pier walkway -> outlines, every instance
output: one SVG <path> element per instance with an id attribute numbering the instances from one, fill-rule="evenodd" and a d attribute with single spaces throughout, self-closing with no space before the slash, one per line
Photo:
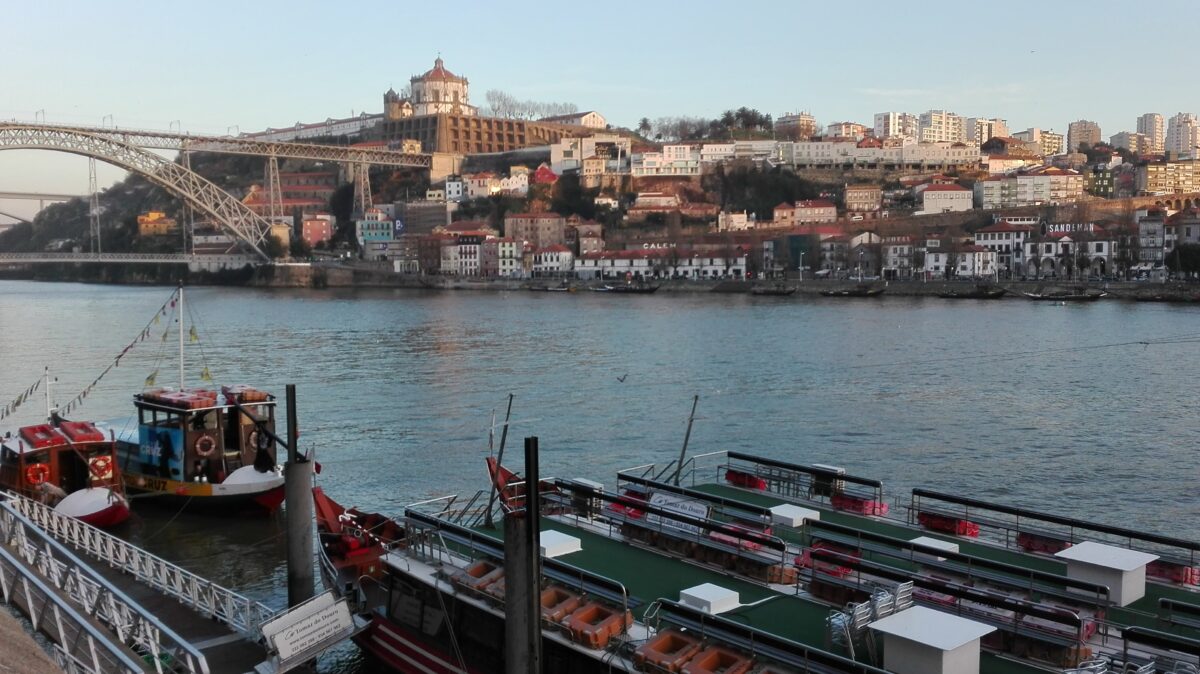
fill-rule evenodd
<path id="1" fill-rule="evenodd" d="M 275 611 L 139 549 L 129 543 L 23 497 L 7 494 L 0 497 L 0 598 L 21 611 L 54 645 L 57 664 L 67 672 L 194 672 L 199 674 L 283 671 L 263 636 L 263 625 L 276 616 Z"/>

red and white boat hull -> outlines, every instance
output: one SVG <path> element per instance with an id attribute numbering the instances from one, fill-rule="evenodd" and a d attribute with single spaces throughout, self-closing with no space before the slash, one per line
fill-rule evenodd
<path id="1" fill-rule="evenodd" d="M 389 622 L 376 615 L 367 629 L 355 638 L 355 642 L 362 648 L 397 672 L 419 672 L 423 674 L 480 674 L 477 670 L 470 668 L 463 670 L 459 665 L 453 655 L 418 639 L 405 628 L 394 623 Z"/>
<path id="2" fill-rule="evenodd" d="M 110 489 L 101 487 L 94 487 L 74 491 L 57 504 L 53 509 L 58 513 L 79 519 L 86 523 L 99 528 L 106 528 L 118 525 L 129 518 L 130 510 L 127 501 L 121 496 Z"/>

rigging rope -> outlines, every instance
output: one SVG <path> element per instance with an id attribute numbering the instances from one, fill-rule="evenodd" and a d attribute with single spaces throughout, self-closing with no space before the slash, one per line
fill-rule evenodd
<path id="1" fill-rule="evenodd" d="M 160 320 L 160 316 L 165 316 L 168 306 L 174 307 L 177 300 L 178 290 L 175 290 L 138 334 L 113 360 L 97 377 L 76 396 L 67 403 L 62 409 L 64 414 L 68 414 L 82 405 L 85 400 L 103 378 L 113 369 L 119 366 L 120 360 L 137 345 L 147 339 L 150 335 L 151 327 Z"/>

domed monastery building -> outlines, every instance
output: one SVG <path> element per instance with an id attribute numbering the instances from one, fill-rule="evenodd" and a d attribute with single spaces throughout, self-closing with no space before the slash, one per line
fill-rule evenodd
<path id="1" fill-rule="evenodd" d="M 411 139 L 420 141 L 424 152 L 468 154 L 502 152 L 528 147 L 553 144 L 565 137 L 588 131 L 570 116 L 550 120 L 534 121 L 480 116 L 478 108 L 470 103 L 468 79 L 447 69 L 439 56 L 431 69 L 410 79 L 411 96 L 405 99 L 391 88 L 383 95 L 384 113 L 381 128 L 384 141 Z M 591 111 L 584 115 L 597 115 Z"/>

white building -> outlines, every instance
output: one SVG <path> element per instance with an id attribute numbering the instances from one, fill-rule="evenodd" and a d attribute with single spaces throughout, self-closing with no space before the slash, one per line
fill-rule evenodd
<path id="1" fill-rule="evenodd" d="M 1010 136 L 1006 121 L 1002 119 L 972 118 L 967 118 L 965 122 L 965 140 L 970 143 L 981 144 L 994 137 L 1005 137 Z"/>
<path id="2" fill-rule="evenodd" d="M 978 145 L 946 142 L 928 143 L 897 143 L 880 146 L 869 139 L 860 143 L 844 140 L 807 141 L 781 144 L 782 162 L 797 168 L 815 168 L 839 166 L 867 166 L 880 165 L 925 169 L 976 168 L 981 164 L 981 155 Z"/>
<path id="3" fill-rule="evenodd" d="M 533 255 L 532 270 L 534 277 L 562 277 L 574 274 L 574 257 L 572 252 L 564 246 L 558 244 L 535 250 Z"/>
<path id="4" fill-rule="evenodd" d="M 607 128 L 607 122 L 603 115 L 595 111 L 585 111 L 542 118 L 538 121 L 599 129 L 603 129 Z"/>
<path id="5" fill-rule="evenodd" d="M 755 228 L 755 219 L 752 213 L 748 216 L 745 211 L 736 213 L 723 211 L 718 214 L 717 226 L 719 232 L 742 231 Z"/>
<path id="6" fill-rule="evenodd" d="M 1181 112 L 1170 118 L 1167 125 L 1164 150 L 1174 154 L 1178 157 L 1184 157 L 1195 158 L 1200 141 L 1200 121 L 1195 114 Z"/>
<path id="7" fill-rule="evenodd" d="M 665 265 L 671 253 L 668 249 L 605 251 L 581 255 L 575 262 L 575 275 L 581 279 L 588 280 L 640 278 L 648 278 L 656 275 L 661 276 L 666 270 Z"/>
<path id="8" fill-rule="evenodd" d="M 522 172 L 508 176 L 499 180 L 499 192 L 503 194 L 516 195 L 523 196 L 527 194 L 529 183 L 529 174 Z"/>
<path id="9" fill-rule="evenodd" d="M 1065 140 L 1063 134 L 1032 127 L 1024 131 L 1014 133 L 1013 137 L 1019 140 L 1036 143 L 1041 147 L 1041 154 L 1044 156 L 1053 156 L 1063 153 L 1065 144 Z"/>
<path id="10" fill-rule="evenodd" d="M 919 194 L 922 201 L 922 207 L 919 214 L 941 213 L 966 211 L 973 209 L 973 195 L 971 190 L 955 184 L 929 184 L 921 186 Z"/>
<path id="11" fill-rule="evenodd" d="M 874 136 L 880 139 L 897 137 L 910 139 L 916 141 L 919 137 L 919 117 L 914 114 L 898 112 L 883 112 L 874 114 Z"/>
<path id="12" fill-rule="evenodd" d="M 624 173 L 628 171 L 630 157 L 631 139 L 615 134 L 595 134 L 585 137 L 566 137 L 556 143 L 550 145 L 551 157 L 551 169 L 560 176 L 566 171 L 582 169 L 584 160 L 594 156 L 604 159 L 606 173 Z"/>
<path id="13" fill-rule="evenodd" d="M 736 144 L 732 142 L 727 143 L 708 143 L 701 146 L 700 157 L 702 163 L 719 163 L 734 158 L 736 149 Z"/>
<path id="14" fill-rule="evenodd" d="M 631 172 L 634 177 L 655 176 L 697 176 L 701 174 L 700 154 L 697 148 L 691 145 L 665 145 L 660 152 L 647 152 L 634 155 L 631 164 Z"/>
<path id="15" fill-rule="evenodd" d="M 943 110 L 930 110 L 921 114 L 919 118 L 918 138 L 921 143 L 947 142 L 952 143 L 967 141 L 964 118 L 954 113 Z"/>
<path id="16" fill-rule="evenodd" d="M 465 192 L 465 185 L 461 177 L 451 177 L 446 180 L 444 187 L 446 200 L 451 201 L 459 201 L 463 200 Z"/>
<path id="17" fill-rule="evenodd" d="M 956 275 L 960 277 L 974 277 L 979 278 L 994 277 L 997 273 L 996 254 L 988 248 L 976 245 L 965 245 L 958 248 L 953 259 L 957 263 Z"/>
<path id="18" fill-rule="evenodd" d="M 1073 202 L 1082 198 L 1084 186 L 1084 176 L 1076 170 L 1041 166 L 1020 174 L 1004 176 L 993 176 L 975 183 L 975 200 L 979 207 L 985 209 L 1008 208 L 1022 206 Z"/>
<path id="19" fill-rule="evenodd" d="M 684 278 L 702 279 L 707 278 L 739 278 L 745 275 L 747 259 L 746 253 L 739 250 L 726 253 L 696 253 L 679 259 L 671 268 L 672 275 Z"/>
<path id="20" fill-rule="evenodd" d="M 358 136 L 378 125 L 383 120 L 383 115 L 363 113 L 357 116 L 340 119 L 327 118 L 324 122 L 310 123 L 297 122 L 294 126 L 277 129 L 273 127 L 261 132 L 241 134 L 240 137 L 263 141 L 284 142 L 301 141 L 316 138 L 344 136 Z"/>
<path id="21" fill-rule="evenodd" d="M 1014 223 L 1010 221 L 1001 221 L 975 231 L 975 244 L 992 250 L 996 255 L 996 264 L 1000 273 L 1020 274 L 1025 267 L 1024 247 L 1026 242 L 1033 237 L 1035 230 L 1032 225 Z"/>
<path id="22" fill-rule="evenodd" d="M 1157 113 L 1145 113 L 1138 118 L 1137 123 L 1137 133 L 1145 136 L 1148 140 L 1149 148 L 1147 151 L 1155 153 L 1163 152 L 1165 144 L 1165 130 L 1164 119 L 1162 115 Z"/>
<path id="23" fill-rule="evenodd" d="M 882 241 L 883 263 L 882 274 L 885 279 L 894 280 L 911 278 L 913 271 L 913 264 L 915 247 L 911 236 L 885 236 Z"/>

